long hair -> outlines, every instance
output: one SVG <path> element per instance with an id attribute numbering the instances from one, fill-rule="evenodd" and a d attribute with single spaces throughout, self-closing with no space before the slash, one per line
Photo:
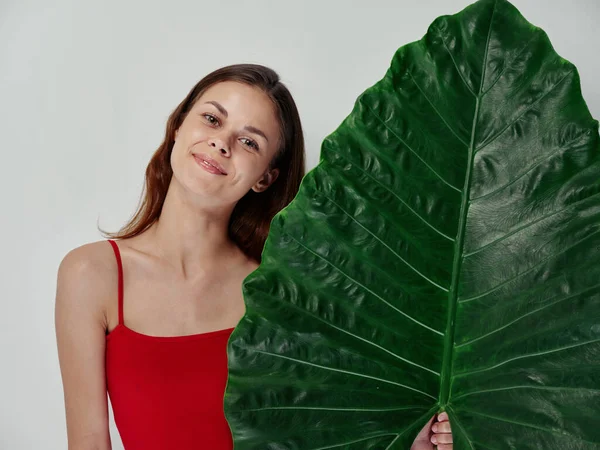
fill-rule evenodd
<path id="1" fill-rule="evenodd" d="M 128 223 L 115 233 L 109 233 L 100 229 L 105 237 L 123 239 L 133 237 L 147 230 L 160 216 L 170 182 L 173 174 L 170 162 L 176 132 L 195 103 L 208 88 L 217 83 L 227 81 L 240 82 L 261 89 L 272 101 L 276 109 L 280 127 L 280 146 L 269 167 L 279 169 L 279 176 L 267 190 L 261 193 L 256 193 L 251 190 L 236 203 L 229 222 L 229 236 L 246 255 L 259 262 L 268 233 L 271 221 L 275 215 L 291 202 L 297 193 L 305 171 L 305 154 L 303 133 L 298 111 L 292 96 L 275 71 L 261 65 L 247 64 L 239 64 L 221 68 L 207 75 L 196 84 L 168 118 L 164 140 L 151 158 L 145 173 L 145 185 L 137 211 Z"/>

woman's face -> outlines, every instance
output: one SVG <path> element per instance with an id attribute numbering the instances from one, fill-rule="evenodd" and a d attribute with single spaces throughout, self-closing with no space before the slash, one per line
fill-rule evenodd
<path id="1" fill-rule="evenodd" d="M 208 88 L 196 102 L 177 131 L 171 158 L 173 176 L 179 183 L 192 192 L 208 199 L 211 206 L 234 204 L 251 189 L 257 192 L 263 192 L 278 176 L 278 169 L 269 170 L 269 165 L 278 150 L 280 129 L 274 105 L 267 95 L 259 89 L 242 83 L 227 81 L 218 83 Z"/>

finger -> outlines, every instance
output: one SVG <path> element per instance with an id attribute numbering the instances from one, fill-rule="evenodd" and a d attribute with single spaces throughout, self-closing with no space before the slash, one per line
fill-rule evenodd
<path id="1" fill-rule="evenodd" d="M 435 416 L 434 415 L 424 426 L 421 430 L 416 438 L 416 441 L 420 441 L 429 442 L 431 428 L 434 418 L 435 420 Z"/>
<path id="2" fill-rule="evenodd" d="M 437 446 L 437 450 L 453 450 L 453 445 L 451 444 L 441 444 Z"/>
<path id="3" fill-rule="evenodd" d="M 439 422 L 434 424 L 433 423 L 432 430 L 434 433 L 451 433 L 451 427 L 450 422 L 446 421 L 443 422 Z"/>
<path id="4" fill-rule="evenodd" d="M 444 421 L 448 421 L 449 419 L 448 414 L 445 412 L 443 412 L 439 414 L 437 418 L 437 421 L 441 422 Z"/>
<path id="5" fill-rule="evenodd" d="M 449 444 L 453 443 L 452 435 L 450 434 L 434 434 L 431 438 L 431 442 L 434 444 Z"/>

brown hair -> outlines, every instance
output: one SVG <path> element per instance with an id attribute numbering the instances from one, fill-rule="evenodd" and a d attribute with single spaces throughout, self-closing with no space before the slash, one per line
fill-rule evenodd
<path id="1" fill-rule="evenodd" d="M 240 64 L 225 67 L 212 72 L 199 81 L 171 114 L 167 122 L 164 140 L 152 157 L 145 171 L 145 185 L 137 211 L 130 221 L 116 233 L 108 233 L 100 229 L 105 237 L 125 239 L 138 235 L 147 229 L 159 218 L 173 173 L 170 163 L 170 158 L 174 143 L 175 133 L 194 104 L 207 89 L 217 83 L 227 81 L 240 82 L 260 89 L 272 100 L 279 118 L 280 130 L 280 146 L 269 167 L 279 169 L 279 176 L 267 190 L 261 193 L 256 193 L 251 190 L 240 199 L 233 210 L 229 224 L 229 235 L 245 254 L 259 262 L 272 218 L 293 200 L 298 191 L 305 169 L 304 139 L 297 107 L 290 93 L 275 71 L 261 65 L 247 64 Z"/>

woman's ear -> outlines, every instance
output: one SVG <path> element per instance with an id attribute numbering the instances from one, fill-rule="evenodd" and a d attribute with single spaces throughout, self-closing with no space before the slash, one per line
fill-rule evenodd
<path id="1" fill-rule="evenodd" d="M 259 193 L 265 191 L 270 185 L 274 183 L 277 178 L 279 174 L 279 170 L 277 168 L 269 170 L 267 173 L 266 172 L 263 176 L 252 188 L 253 191 Z"/>

